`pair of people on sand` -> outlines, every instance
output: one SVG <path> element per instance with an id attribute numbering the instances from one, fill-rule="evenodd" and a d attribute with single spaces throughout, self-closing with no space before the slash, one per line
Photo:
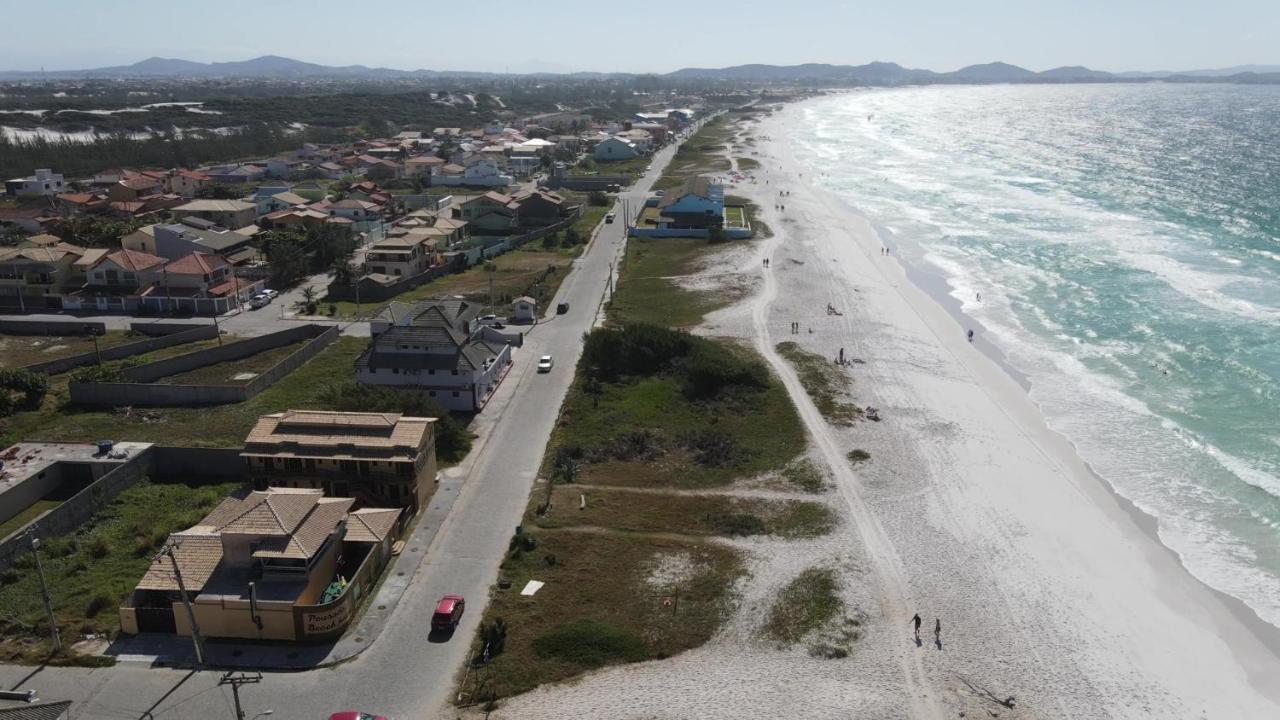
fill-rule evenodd
<path id="1" fill-rule="evenodd" d="M 915 641 L 919 642 L 920 638 L 920 629 L 923 621 L 920 615 L 916 612 L 911 621 L 914 626 Z M 940 642 L 941 625 L 940 618 L 935 618 L 935 627 L 934 632 L 936 641 Z"/>

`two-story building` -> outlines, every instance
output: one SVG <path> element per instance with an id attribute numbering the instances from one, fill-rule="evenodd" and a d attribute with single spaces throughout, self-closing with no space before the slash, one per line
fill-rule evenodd
<path id="1" fill-rule="evenodd" d="M 252 235 L 242 234 L 195 216 L 189 216 L 176 223 L 163 223 L 145 226 L 121 238 L 122 248 L 158 255 L 169 260 L 174 260 L 195 252 L 211 253 L 227 257 L 248 247 L 253 239 Z"/>
<path id="2" fill-rule="evenodd" d="M 65 191 L 64 176 L 49 169 L 37 169 L 34 175 L 7 180 L 5 184 L 6 194 L 15 197 L 51 197 Z"/>
<path id="3" fill-rule="evenodd" d="M 141 306 L 154 312 L 165 314 L 219 315 L 244 306 L 254 294 L 264 288 L 265 280 L 249 280 L 236 277 L 233 266 L 220 256 L 202 252 L 192 252 L 164 264 L 155 283 L 140 293 Z"/>
<path id="4" fill-rule="evenodd" d="M 156 558 L 119 612 L 123 633 L 160 632 L 189 636 L 193 632 L 184 600 L 189 600 L 191 613 L 203 637 L 295 641 L 336 639 L 355 616 L 359 600 L 367 595 L 390 556 L 390 546 L 403 528 L 400 509 L 369 507 L 354 510 L 359 500 L 349 497 L 326 497 L 321 490 L 276 487 L 227 497 L 195 526 L 171 535 L 166 541 L 172 556 Z"/>
<path id="5" fill-rule="evenodd" d="M 365 257 L 365 266 L 368 273 L 387 276 L 391 278 L 410 277 L 420 274 L 436 264 L 440 234 L 431 228 L 414 228 L 409 230 L 394 230 L 389 232 L 387 236 L 370 246 Z"/>
<path id="6" fill-rule="evenodd" d="M 457 209 L 460 219 L 469 223 L 472 231 L 478 234 L 503 234 L 512 232 L 518 225 L 520 205 L 513 197 L 494 191 L 490 191 L 484 194 L 470 197 L 458 204 Z"/>
<path id="7" fill-rule="evenodd" d="M 189 217 L 198 217 L 230 229 L 241 229 L 253 224 L 257 216 L 257 208 L 255 204 L 241 200 L 226 200 L 198 199 L 173 208 L 173 217 L 178 220 Z"/>
<path id="8" fill-rule="evenodd" d="M 89 250 L 63 242 L 49 243 L 26 242 L 18 247 L 0 249 L 0 306 L 25 311 L 62 307 L 62 295 L 79 287 L 84 282 L 86 266 L 105 255 L 106 250 Z"/>
<path id="9" fill-rule="evenodd" d="M 708 229 L 722 227 L 724 211 L 724 187 L 706 176 L 698 176 L 689 179 L 679 191 L 669 192 L 657 202 L 657 206 L 667 227 L 674 229 Z"/>
<path id="10" fill-rule="evenodd" d="M 100 257 L 87 271 L 84 283 L 80 288 L 63 296 L 63 307 L 72 310 L 87 310 L 105 312 L 134 312 L 139 307 L 139 295 L 156 282 L 166 262 L 164 258 L 140 250 L 122 249 Z"/>
<path id="11" fill-rule="evenodd" d="M 593 150 L 593 158 L 599 162 L 607 162 L 627 160 L 638 157 L 641 153 L 634 143 L 615 137 L 610 137 L 597 144 Z"/>
<path id="12" fill-rule="evenodd" d="M 425 507 L 434 490 L 437 472 L 433 418 L 414 417 L 391 413 L 365 413 L 301 410 L 291 410 L 262 416 L 247 436 L 243 453 L 254 488 L 281 487 L 322 489 L 326 495 L 356 498 L 361 504 L 407 508 L 412 515 Z"/>
<path id="13" fill-rule="evenodd" d="M 483 408 L 511 366 L 513 353 L 509 337 L 477 321 L 482 307 L 463 300 L 449 299 L 415 304 L 393 302 L 371 321 L 371 339 L 369 347 L 357 361 L 357 381 L 364 384 L 394 386 L 423 392 L 449 410 L 475 413 Z"/>

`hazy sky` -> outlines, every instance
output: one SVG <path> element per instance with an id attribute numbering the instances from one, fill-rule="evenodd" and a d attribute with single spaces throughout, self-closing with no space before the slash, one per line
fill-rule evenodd
<path id="1" fill-rule="evenodd" d="M 753 62 L 780 64 L 811 62 L 858 64 L 877 59 L 946 72 L 973 63 L 1001 60 L 1037 70 L 1076 63 L 1103 70 L 1182 70 L 1255 63 L 1280 65 L 1280 0 L 879 0 L 872 2 L 801 0 L 644 0 L 640 2 L 489 0 L 478 2 L 353 2 L 349 0 L 60 0 L 55 3 L 4 1 L 0 14 L 10 29 L 0 47 L 0 69 L 74 69 L 132 63 L 150 56 L 177 57 L 196 61 L 239 60 L 270 53 L 330 65 L 361 64 L 396 68 L 527 72 L 580 70 L 662 72 L 689 66 L 716 67 Z"/>

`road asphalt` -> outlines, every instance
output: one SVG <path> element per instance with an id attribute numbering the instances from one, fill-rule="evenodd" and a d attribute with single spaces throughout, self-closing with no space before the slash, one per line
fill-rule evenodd
<path id="1" fill-rule="evenodd" d="M 378 635 L 367 650 L 347 662 L 332 667 L 301 672 L 265 673 L 261 682 L 240 688 L 240 697 L 248 717 L 272 709 L 274 718 L 324 718 L 340 710 L 362 710 L 394 719 L 452 717 L 448 705 L 514 529 L 520 521 L 545 448 L 581 352 L 583 334 L 595 324 L 617 259 L 624 247 L 626 222 L 603 224 L 587 251 L 576 262 L 555 298 L 570 305 L 566 315 L 554 315 L 554 303 L 546 319 L 529 330 L 514 367 L 476 423 L 481 437 L 468 462 L 445 473 L 441 484 L 459 488 L 453 505 Z M 0 666 L 0 687 L 35 689 L 44 700 L 73 700 L 71 718 L 234 718 L 230 688 L 217 684 L 222 672 L 177 670 L 123 663 L 114 667 L 97 669 Z M 429 619 L 437 599 L 447 593 L 463 594 L 469 607 L 456 633 L 443 641 L 430 635 Z M 670 146 L 656 154 L 649 173 L 621 196 L 635 214 L 675 150 Z M 246 313 L 224 322 L 230 332 L 289 321 Z M 536 373 L 536 359 L 546 353 L 556 358 L 552 372 Z M 355 324 L 349 332 L 359 335 L 362 324 Z"/>

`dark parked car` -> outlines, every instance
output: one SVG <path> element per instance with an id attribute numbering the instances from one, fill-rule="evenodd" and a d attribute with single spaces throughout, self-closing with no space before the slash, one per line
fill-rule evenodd
<path id="1" fill-rule="evenodd" d="M 557 314 L 564 314 L 568 312 L 569 308 L 569 303 L 565 302 L 557 304 Z"/>

